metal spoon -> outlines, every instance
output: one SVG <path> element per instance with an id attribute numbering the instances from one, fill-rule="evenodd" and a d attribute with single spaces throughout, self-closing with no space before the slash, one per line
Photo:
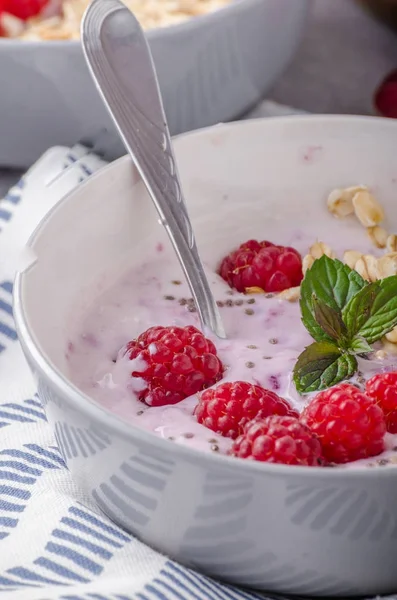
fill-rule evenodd
<path id="1" fill-rule="evenodd" d="M 152 57 L 145 35 L 135 16 L 118 0 L 93 0 L 85 12 L 81 27 L 81 37 L 85 57 L 96 85 L 125 145 L 135 164 L 159 214 L 160 219 L 168 234 L 181 264 L 197 307 L 203 329 L 208 328 L 221 338 L 226 336 L 217 306 L 209 285 L 196 245 L 192 227 L 184 200 L 173 149 Z"/>

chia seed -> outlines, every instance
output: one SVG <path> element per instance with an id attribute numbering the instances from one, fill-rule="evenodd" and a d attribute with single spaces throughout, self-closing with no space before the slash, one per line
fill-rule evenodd
<path id="1" fill-rule="evenodd" d="M 242 306 L 244 302 L 242 299 L 238 299 L 240 300 L 236 300 L 235 303 L 236 306 Z"/>
<path id="2" fill-rule="evenodd" d="M 112 359 L 112 362 L 115 363 L 116 363 L 116 359 Z"/>
<path id="3" fill-rule="evenodd" d="M 388 464 L 389 464 L 389 460 L 387 459 L 381 459 L 377 461 L 377 464 L 380 466 L 384 466 Z"/>
<path id="4" fill-rule="evenodd" d="M 254 310 L 250 309 L 245 309 L 245 314 L 249 315 L 253 315 L 254 314 Z"/>
<path id="5" fill-rule="evenodd" d="M 256 349 L 259 348 L 255 345 L 248 345 L 247 348 L 250 349 Z"/>
<path id="6" fill-rule="evenodd" d="M 219 446 L 217 444 L 213 444 L 212 446 L 211 444 L 211 450 L 214 452 L 218 452 L 219 450 Z"/>
<path id="7" fill-rule="evenodd" d="M 138 415 L 136 416 L 141 416 L 144 412 L 144 410 L 139 410 L 136 414 Z"/>
<path id="8" fill-rule="evenodd" d="M 216 301 L 217 306 L 220 307 L 224 307 L 224 302 L 222 301 L 218 301 L 220 300 Z"/>
<path id="9" fill-rule="evenodd" d="M 269 360 L 273 358 L 270 356 L 263 356 L 262 358 L 266 360 Z"/>
<path id="10" fill-rule="evenodd" d="M 171 301 L 175 300 L 175 297 L 171 295 L 167 295 L 163 297 L 165 298 L 163 299 Z"/>
<path id="11" fill-rule="evenodd" d="M 184 436 L 186 439 L 190 439 L 194 437 L 194 434 L 189 432 L 187 433 L 185 433 Z"/>
<path id="12" fill-rule="evenodd" d="M 233 304 L 233 300 L 229 299 L 225 301 L 225 305 L 229 307 L 232 307 L 234 303 Z"/>
<path id="13" fill-rule="evenodd" d="M 247 304 L 254 304 L 256 302 L 255 298 L 251 298 L 247 300 Z"/>
<path id="14" fill-rule="evenodd" d="M 171 441 L 175 441 L 175 437 L 171 436 L 167 438 L 169 439 L 167 440 Z"/>
<path id="15" fill-rule="evenodd" d="M 181 281 L 179 280 L 174 280 L 173 279 L 172 284 L 177 285 L 181 285 Z"/>
<path id="16" fill-rule="evenodd" d="M 233 290 L 227 290 L 226 293 L 228 295 L 233 295 L 234 294 Z"/>
<path id="17" fill-rule="evenodd" d="M 253 368 L 255 367 L 255 363 L 251 361 L 249 361 L 245 363 L 245 366 L 248 368 Z"/>
<path id="18" fill-rule="evenodd" d="M 274 294 L 272 293 L 267 293 L 266 295 L 265 293 L 265 298 L 269 299 L 274 297 Z"/>
<path id="19" fill-rule="evenodd" d="M 187 304 L 187 300 L 184 298 L 183 298 L 179 300 L 179 304 L 182 306 L 186 305 Z"/>
<path id="20" fill-rule="evenodd" d="M 211 438 L 207 441 L 212 444 L 215 444 L 219 441 L 215 438 Z"/>
<path id="21" fill-rule="evenodd" d="M 397 446 L 396 446 L 391 449 L 395 452 L 397 452 Z"/>
<path id="22" fill-rule="evenodd" d="M 270 338 L 269 341 L 270 344 L 275 345 L 278 343 L 278 339 L 276 338 Z"/>
<path id="23" fill-rule="evenodd" d="M 197 310 L 195 306 L 189 306 L 188 309 L 189 312 L 193 313 L 197 312 Z"/>

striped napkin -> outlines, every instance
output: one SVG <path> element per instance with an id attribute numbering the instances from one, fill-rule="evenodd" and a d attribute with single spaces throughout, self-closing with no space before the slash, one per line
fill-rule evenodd
<path id="1" fill-rule="evenodd" d="M 71 149 L 60 147 L 50 149 L 9 192 L 0 204 L 0 512 L 0 595 L 11 600 L 218 600 L 258 600 L 267 596 L 222 584 L 179 565 L 153 550 L 122 530 L 103 515 L 89 497 L 85 496 L 75 484 L 59 452 L 52 432 L 35 389 L 35 384 L 20 349 L 12 316 L 12 283 L 20 252 L 31 232 L 48 210 L 64 195 L 104 165 L 103 161 L 80 145 Z"/>

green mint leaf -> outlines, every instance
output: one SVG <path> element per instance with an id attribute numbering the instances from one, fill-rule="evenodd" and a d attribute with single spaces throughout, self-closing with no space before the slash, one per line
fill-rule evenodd
<path id="1" fill-rule="evenodd" d="M 317 322 L 314 313 L 313 300 L 313 295 L 319 300 L 336 311 L 341 311 L 354 295 L 367 285 L 366 281 L 355 271 L 352 270 L 340 261 L 335 259 L 331 259 L 324 255 L 319 259 L 315 260 L 311 268 L 306 272 L 305 277 L 301 284 L 301 296 L 300 305 L 303 323 L 310 334 L 317 341 L 327 340 L 332 342 L 332 337 L 325 332 Z"/>
<path id="2" fill-rule="evenodd" d="M 362 328 L 371 316 L 371 311 L 380 289 L 381 281 L 377 281 L 369 284 L 356 293 L 342 310 L 342 317 L 347 328 L 349 337 L 352 338 L 361 331 Z M 361 332 L 360 337 L 365 337 Z"/>
<path id="3" fill-rule="evenodd" d="M 293 374 L 294 381 L 296 388 L 299 393 L 305 393 L 323 390 L 328 388 L 352 376 L 357 369 L 357 361 L 355 357 L 346 353 L 342 353 L 334 343 L 326 341 L 316 342 L 307 347 L 300 355 L 295 366 Z"/>
<path id="4" fill-rule="evenodd" d="M 356 336 L 350 343 L 349 348 L 353 353 L 358 354 L 367 354 L 373 351 L 371 347 L 366 340 L 362 337 Z"/>
<path id="5" fill-rule="evenodd" d="M 341 312 L 332 308 L 320 300 L 316 296 L 312 296 L 312 303 L 315 320 L 325 333 L 333 340 L 342 342 L 347 334 L 347 328 L 341 317 Z"/>
<path id="6" fill-rule="evenodd" d="M 350 306 L 346 306 L 344 319 L 349 329 L 348 320 L 355 323 L 356 330 L 355 335 L 365 338 L 369 345 L 373 343 L 397 326 L 397 276 L 392 276 L 371 284 L 374 290 L 374 295 L 370 292 L 370 297 L 366 299 L 364 290 L 360 290 L 356 298 L 351 299 Z M 353 317 L 354 311 L 361 310 L 363 306 L 365 309 L 365 313 L 363 317 Z"/>

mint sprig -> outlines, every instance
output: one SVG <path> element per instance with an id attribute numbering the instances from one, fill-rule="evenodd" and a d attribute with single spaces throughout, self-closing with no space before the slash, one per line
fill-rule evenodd
<path id="1" fill-rule="evenodd" d="M 300 354 L 294 369 L 294 381 L 298 392 L 305 393 L 322 390 L 351 377 L 358 370 L 356 355 L 369 354 L 372 350 L 371 345 L 397 326 L 397 275 L 372 283 L 366 282 L 360 275 L 338 260 L 323 256 L 307 271 L 301 286 L 301 308 L 302 322 L 315 341 Z"/>
<path id="2" fill-rule="evenodd" d="M 339 341 L 341 342 L 347 335 L 348 331 L 346 326 L 342 319 L 341 312 L 333 308 L 321 301 L 313 294 L 312 303 L 314 318 L 317 324 L 327 336 L 333 340 Z"/>
<path id="3" fill-rule="evenodd" d="M 351 299 L 342 312 L 342 316 L 348 327 L 353 335 L 359 335 L 371 344 L 378 340 L 394 328 L 397 324 L 397 276 L 392 276 L 368 285 L 364 288 Z"/>
<path id="4" fill-rule="evenodd" d="M 357 369 L 357 361 L 354 355 L 341 351 L 336 344 L 326 341 L 315 342 L 309 346 L 301 353 L 295 366 L 294 375 L 294 380 L 298 393 L 307 393 L 325 389 L 343 380 L 352 376 Z"/>
<path id="5" fill-rule="evenodd" d="M 331 341 L 332 339 L 316 320 L 314 312 L 313 297 L 314 297 L 339 313 L 345 305 L 349 302 L 352 297 L 366 285 L 365 281 L 360 275 L 338 260 L 333 260 L 324 255 L 313 263 L 312 267 L 306 272 L 305 277 L 301 284 L 301 296 L 300 305 L 303 323 L 313 338 L 317 341 L 327 340 Z"/>

